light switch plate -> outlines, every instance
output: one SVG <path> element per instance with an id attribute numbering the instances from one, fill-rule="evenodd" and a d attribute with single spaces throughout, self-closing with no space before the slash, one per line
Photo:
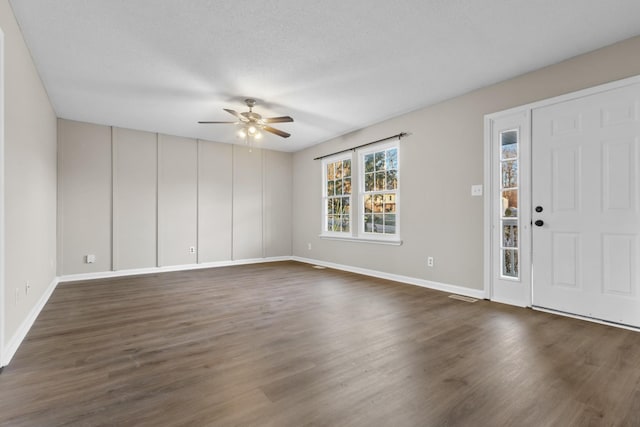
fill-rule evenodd
<path id="1" fill-rule="evenodd" d="M 482 196 L 483 194 L 483 186 L 481 185 L 472 185 L 471 190 L 471 195 L 474 196 Z"/>

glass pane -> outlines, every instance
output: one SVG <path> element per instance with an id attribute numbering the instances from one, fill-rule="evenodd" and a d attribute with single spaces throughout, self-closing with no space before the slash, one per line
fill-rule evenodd
<path id="1" fill-rule="evenodd" d="M 335 182 L 335 194 L 337 195 L 341 195 L 343 194 L 342 181 L 343 183 L 342 179 L 337 179 Z"/>
<path id="2" fill-rule="evenodd" d="M 374 170 L 374 155 L 372 154 L 367 154 L 369 155 L 365 155 L 364 160 L 365 158 L 365 172 L 373 172 Z"/>
<path id="3" fill-rule="evenodd" d="M 375 190 L 379 191 L 381 190 L 385 190 L 386 186 L 385 173 L 383 172 L 377 172 L 375 175 Z"/>
<path id="4" fill-rule="evenodd" d="M 328 199 L 327 202 L 327 214 L 329 214 L 329 215 L 334 213 L 333 199 Z"/>
<path id="5" fill-rule="evenodd" d="M 372 215 L 365 215 L 364 218 L 364 231 L 367 232 L 372 232 L 373 228 Z"/>
<path id="6" fill-rule="evenodd" d="M 395 195 L 391 194 L 387 194 L 386 196 L 385 194 L 384 212 L 387 213 L 395 213 L 396 211 Z"/>
<path id="7" fill-rule="evenodd" d="M 336 163 L 335 164 L 335 179 L 342 178 L 342 162 L 338 162 Z"/>
<path id="8" fill-rule="evenodd" d="M 519 272 L 518 271 L 519 267 L 518 262 L 518 250 L 509 249 L 507 250 L 503 250 L 503 276 L 512 277 L 518 277 Z"/>
<path id="9" fill-rule="evenodd" d="M 506 161 L 502 162 L 502 188 L 513 188 L 518 186 L 518 162 L 514 160 L 512 161 Z"/>
<path id="10" fill-rule="evenodd" d="M 389 150 L 386 153 L 386 166 L 387 170 L 397 170 L 398 166 L 397 163 L 397 150 L 398 149 L 394 148 Z"/>
<path id="11" fill-rule="evenodd" d="M 518 138 L 518 134 L 517 130 L 511 130 L 513 131 L 502 132 L 500 137 L 501 141 L 501 159 L 512 159 L 517 157 Z"/>
<path id="12" fill-rule="evenodd" d="M 333 199 L 333 203 L 334 213 L 336 214 L 340 214 L 341 212 L 341 198 L 335 198 Z"/>
<path id="13" fill-rule="evenodd" d="M 344 160 L 342 169 L 343 177 L 350 177 L 351 175 L 351 160 Z"/>
<path id="14" fill-rule="evenodd" d="M 332 196 L 335 194 L 334 191 L 335 187 L 334 185 L 334 181 L 328 181 L 327 184 L 327 196 Z"/>
<path id="15" fill-rule="evenodd" d="M 334 223 L 334 216 L 332 215 L 328 215 L 327 220 L 327 230 L 329 231 L 333 231 Z"/>
<path id="16" fill-rule="evenodd" d="M 395 234 L 396 224 L 396 215 L 392 214 L 390 215 L 388 214 L 384 216 L 384 232 L 387 234 Z"/>
<path id="17" fill-rule="evenodd" d="M 351 178 L 345 178 L 343 181 L 343 194 L 351 194 Z"/>
<path id="18" fill-rule="evenodd" d="M 383 151 L 381 152 L 376 152 L 375 155 L 375 170 L 378 171 L 385 170 L 385 152 Z"/>
<path id="19" fill-rule="evenodd" d="M 367 213 L 371 213 L 372 211 L 372 196 L 370 195 L 366 195 L 364 199 L 364 212 Z"/>
<path id="20" fill-rule="evenodd" d="M 502 203 L 502 215 L 505 217 L 517 217 L 518 203 L 518 190 L 503 190 L 501 203 Z"/>
<path id="21" fill-rule="evenodd" d="M 335 179 L 335 164 L 333 163 L 331 163 L 327 165 L 327 178 L 328 180 L 332 180 Z"/>
<path id="22" fill-rule="evenodd" d="M 373 212 L 378 213 L 382 213 L 383 211 L 383 196 L 380 194 L 374 194 L 373 197 Z"/>
<path id="23" fill-rule="evenodd" d="M 344 215 L 342 218 L 342 231 L 345 232 L 349 232 L 350 230 L 350 224 L 349 217 L 348 215 Z"/>
<path id="24" fill-rule="evenodd" d="M 503 247 L 518 248 L 518 225 L 514 225 L 504 224 L 503 227 Z"/>
<path id="25" fill-rule="evenodd" d="M 350 199 L 347 197 L 343 197 L 342 200 L 341 204 L 342 206 L 342 213 L 345 214 L 349 214 L 350 212 Z"/>
<path id="26" fill-rule="evenodd" d="M 373 217 L 373 231 L 376 233 L 383 233 L 384 231 L 384 222 L 383 217 L 385 217 L 381 214 L 374 214 Z"/>
<path id="27" fill-rule="evenodd" d="M 369 173 L 365 174 L 365 191 L 374 191 L 374 174 L 372 173 Z"/>
<path id="28" fill-rule="evenodd" d="M 388 190 L 392 190 L 397 189 L 397 171 L 393 170 L 395 171 L 388 171 L 386 174 L 386 189 Z"/>

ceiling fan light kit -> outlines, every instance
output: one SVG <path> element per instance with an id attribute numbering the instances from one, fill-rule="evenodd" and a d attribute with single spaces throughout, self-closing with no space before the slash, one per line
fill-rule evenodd
<path id="1" fill-rule="evenodd" d="M 223 110 L 236 117 L 237 121 L 199 121 L 200 124 L 232 124 L 241 126 L 238 135 L 245 139 L 245 143 L 249 144 L 252 140 L 262 138 L 262 130 L 284 138 L 288 138 L 292 135 L 268 125 L 272 123 L 279 123 L 294 122 L 293 118 L 289 116 L 274 117 L 268 118 L 264 118 L 259 114 L 252 111 L 257 102 L 254 98 L 246 98 L 245 103 L 250 111 L 239 113 L 236 110 L 226 109 Z"/>

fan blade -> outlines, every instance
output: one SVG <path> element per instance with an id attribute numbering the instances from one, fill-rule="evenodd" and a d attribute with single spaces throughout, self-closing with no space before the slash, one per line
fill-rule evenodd
<path id="1" fill-rule="evenodd" d="M 291 137 L 290 136 L 290 134 L 274 128 L 269 126 L 263 126 L 262 129 L 266 131 L 282 137 L 285 138 Z"/>
<path id="2" fill-rule="evenodd" d="M 199 124 L 237 124 L 240 122 L 222 121 L 198 121 Z"/>
<path id="3" fill-rule="evenodd" d="M 276 123 L 291 122 L 295 121 L 289 116 L 284 116 L 280 117 L 264 118 L 262 119 L 264 123 Z"/>
<path id="4" fill-rule="evenodd" d="M 233 115 L 239 119 L 243 119 L 244 117 L 239 113 L 233 110 L 229 109 L 225 109 L 223 110 Z"/>

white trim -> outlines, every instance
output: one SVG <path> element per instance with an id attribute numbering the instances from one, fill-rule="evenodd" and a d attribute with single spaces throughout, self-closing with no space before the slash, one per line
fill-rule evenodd
<path id="1" fill-rule="evenodd" d="M 6 310 L 5 301 L 5 231 L 4 206 L 4 154 L 5 150 L 4 143 L 4 135 L 5 131 L 4 122 L 4 86 L 4 33 L 0 27 L 0 368 L 6 365 L 5 360 L 5 314 Z"/>
<path id="2" fill-rule="evenodd" d="M 492 177 L 493 175 L 492 146 L 493 124 L 494 118 L 490 118 L 488 114 L 484 116 L 484 178 L 483 205 L 484 213 L 483 227 L 484 225 L 483 236 L 483 286 L 486 297 L 492 299 L 492 284 L 491 286 L 493 260 L 492 253 L 493 214 L 492 205 L 492 198 L 493 186 Z"/>
<path id="3" fill-rule="evenodd" d="M 610 322 L 598 319 L 574 314 L 545 308 L 537 306 L 530 306 L 533 310 L 547 313 L 560 316 L 586 321 L 593 323 L 614 327 L 633 331 L 640 332 L 640 328 L 628 325 L 618 323 Z"/>
<path id="4" fill-rule="evenodd" d="M 6 351 L 3 355 L 0 365 L 4 366 L 8 365 L 31 328 L 35 321 L 59 283 L 59 278 L 54 278 L 36 304 L 33 306 L 28 315 L 23 321 L 7 344 Z"/>
<path id="5" fill-rule="evenodd" d="M 235 260 L 212 262 L 197 264 L 191 264 L 133 269 L 100 272 L 84 273 L 67 275 L 59 277 L 59 283 L 67 282 L 107 278 L 111 278 L 158 273 L 180 271 L 194 270 L 221 267 L 264 263 L 284 261 L 291 261 L 291 256 L 282 256 L 280 257 L 275 257 Z"/>
<path id="6" fill-rule="evenodd" d="M 364 268 L 356 267 L 318 260 L 293 256 L 291 260 L 309 264 L 313 264 L 335 269 L 354 273 L 398 282 L 450 293 L 472 297 L 478 299 L 485 299 L 485 292 L 482 290 L 473 289 L 460 286 L 431 281 L 400 275 L 373 270 Z"/>

